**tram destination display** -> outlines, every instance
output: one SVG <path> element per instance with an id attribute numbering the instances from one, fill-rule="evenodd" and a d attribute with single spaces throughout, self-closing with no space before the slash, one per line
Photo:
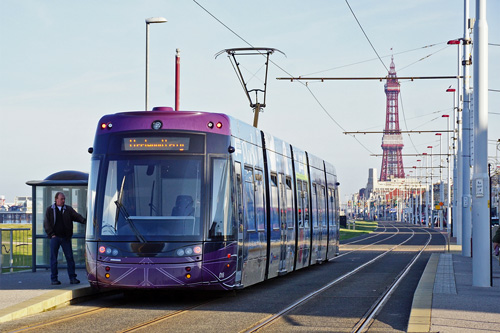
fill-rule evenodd
<path id="1" fill-rule="evenodd" d="M 190 138 L 186 137 L 127 137 L 123 139 L 122 146 L 124 151 L 185 151 L 189 150 Z"/>

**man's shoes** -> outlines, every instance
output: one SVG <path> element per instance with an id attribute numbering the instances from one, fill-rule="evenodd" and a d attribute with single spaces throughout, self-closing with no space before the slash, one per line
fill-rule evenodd
<path id="1" fill-rule="evenodd" d="M 79 284 L 80 282 L 78 279 L 74 278 L 70 280 L 70 284 Z"/>
<path id="2" fill-rule="evenodd" d="M 59 285 L 62 283 L 60 281 L 56 280 L 54 281 L 53 282 L 52 280 L 51 285 Z"/>

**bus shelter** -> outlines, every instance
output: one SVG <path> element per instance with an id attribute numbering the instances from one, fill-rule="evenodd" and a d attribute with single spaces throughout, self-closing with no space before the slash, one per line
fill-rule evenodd
<path id="1" fill-rule="evenodd" d="M 33 213 L 32 218 L 32 270 L 35 272 L 37 268 L 50 269 L 50 241 L 45 232 L 43 225 L 45 212 L 47 208 L 55 202 L 54 197 L 57 192 L 63 192 L 66 198 L 65 204 L 72 207 L 80 214 L 85 217 L 87 213 L 87 197 L 88 175 L 89 174 L 77 171 L 60 171 L 49 176 L 43 180 L 35 180 L 26 182 L 27 185 L 32 186 Z M 85 225 L 78 223 L 73 223 L 73 232 L 72 245 L 76 268 L 85 268 Z M 61 268 L 66 268 L 66 262 L 61 247 L 58 257 L 58 266 Z"/>

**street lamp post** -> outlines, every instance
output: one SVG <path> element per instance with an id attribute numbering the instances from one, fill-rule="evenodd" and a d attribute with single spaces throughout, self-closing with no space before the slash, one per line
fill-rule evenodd
<path id="1" fill-rule="evenodd" d="M 439 229 L 443 231 L 443 209 L 442 211 L 443 206 L 441 204 L 444 200 L 444 190 L 442 174 L 442 133 L 437 133 L 434 135 L 439 136 L 440 142 L 439 164 L 439 173 L 440 177 L 439 188 L 439 196 L 440 208 L 438 213 L 439 225 Z"/>
<path id="2" fill-rule="evenodd" d="M 165 18 L 161 17 L 153 17 L 145 19 L 146 25 L 146 63 L 145 84 L 145 111 L 149 110 L 148 102 L 149 94 L 149 25 L 155 23 L 164 23 L 168 21 Z"/>
<path id="3" fill-rule="evenodd" d="M 433 185 L 433 161 L 432 146 L 427 146 L 427 148 L 431 149 L 430 159 L 431 161 L 431 167 L 430 165 L 431 170 L 430 175 L 431 173 L 430 180 L 430 186 L 431 190 L 430 197 L 429 214 L 431 229 L 434 229 L 434 224 L 432 219 L 433 217 L 434 194 Z"/>
<path id="4" fill-rule="evenodd" d="M 422 225 L 422 187 L 421 179 L 422 175 L 422 162 L 421 160 L 417 160 L 417 162 L 419 162 L 420 169 L 419 188 L 419 224 Z"/>
<path id="5" fill-rule="evenodd" d="M 429 226 L 428 222 L 429 218 L 429 192 L 427 179 L 428 171 L 428 158 L 426 158 L 425 161 L 426 166 L 425 169 L 425 186 L 426 190 L 425 195 L 426 208 L 425 210 L 426 216 L 425 221 L 426 226 Z M 421 154 L 427 157 L 428 155 L 429 154 L 425 152 Z"/>
<path id="6" fill-rule="evenodd" d="M 447 210 L 447 232 L 451 237 L 451 226 L 452 222 L 451 213 L 451 183 L 452 179 L 451 175 L 450 158 L 450 133 L 449 135 L 450 120 L 449 115 L 442 115 L 443 118 L 447 118 L 447 140 L 448 144 L 447 155 L 447 190 L 447 200 L 446 204 Z M 453 185 L 456 186 L 456 184 Z"/>

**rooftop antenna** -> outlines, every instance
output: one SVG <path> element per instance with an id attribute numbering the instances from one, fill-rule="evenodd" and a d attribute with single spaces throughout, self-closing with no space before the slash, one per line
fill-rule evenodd
<path id="1" fill-rule="evenodd" d="M 248 99 L 250 103 L 250 107 L 254 110 L 254 119 L 253 126 L 257 128 L 259 113 L 266 105 L 267 80 L 268 72 L 269 56 L 277 51 L 286 56 L 282 51 L 273 48 L 259 47 L 251 47 L 247 48 L 234 48 L 222 50 L 215 55 L 215 58 L 226 52 L 238 77 Z M 247 86 L 248 81 L 245 82 L 245 79 L 241 71 L 239 63 L 236 58 L 238 56 L 245 56 L 248 55 L 259 55 L 265 57 L 265 65 L 266 69 L 264 78 L 263 89 L 252 89 Z M 259 92 L 263 97 L 263 102 L 259 103 Z M 255 93 L 255 101 L 252 100 L 253 93 Z"/>

